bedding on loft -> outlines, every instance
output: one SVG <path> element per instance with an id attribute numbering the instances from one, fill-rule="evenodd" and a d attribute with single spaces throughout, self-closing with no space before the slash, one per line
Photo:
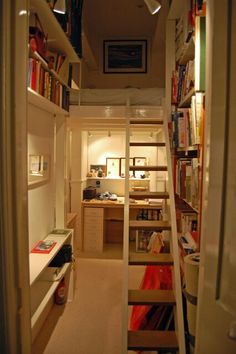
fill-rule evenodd
<path id="1" fill-rule="evenodd" d="M 123 105 L 121 106 L 128 105 L 132 106 L 134 105 L 157 106 L 162 105 L 162 99 L 164 98 L 165 92 L 164 88 L 126 88 L 124 89 L 80 89 L 79 91 L 75 90 L 72 91 L 70 97 L 70 104 L 73 105 Z"/>

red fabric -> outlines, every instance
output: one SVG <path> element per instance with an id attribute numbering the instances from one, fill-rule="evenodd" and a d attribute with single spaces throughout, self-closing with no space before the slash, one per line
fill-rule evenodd
<path id="1" fill-rule="evenodd" d="M 163 289 L 167 290 L 172 289 L 172 285 L 171 268 L 170 266 L 147 266 L 145 270 L 144 276 L 141 284 L 139 289 Z M 138 330 L 145 329 L 148 325 L 146 316 L 152 306 L 148 305 L 135 305 L 132 309 L 131 317 L 130 322 L 130 330 Z"/>

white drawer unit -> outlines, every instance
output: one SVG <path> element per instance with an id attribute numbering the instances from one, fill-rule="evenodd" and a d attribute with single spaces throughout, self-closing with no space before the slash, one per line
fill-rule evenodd
<path id="1" fill-rule="evenodd" d="M 103 251 L 104 233 L 104 208 L 93 208 L 85 207 L 84 210 L 84 228 L 83 233 L 84 237 L 83 244 L 84 251 L 88 251 L 101 252 Z"/>

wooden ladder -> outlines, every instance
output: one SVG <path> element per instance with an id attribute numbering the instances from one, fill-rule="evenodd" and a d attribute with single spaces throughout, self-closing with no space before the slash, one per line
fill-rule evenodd
<path id="1" fill-rule="evenodd" d="M 123 353 L 133 350 L 136 351 L 155 351 L 185 354 L 185 347 L 183 315 L 182 296 L 180 271 L 178 245 L 176 224 L 175 205 L 169 140 L 167 123 L 161 118 L 131 118 L 127 118 L 126 133 L 126 173 L 125 196 L 124 219 L 124 248 L 123 252 L 124 262 L 124 290 L 123 294 L 125 307 L 123 315 L 124 324 L 123 341 Z M 164 305 L 173 307 L 175 327 L 175 330 L 129 330 L 128 306 L 134 305 L 149 305 L 153 306 Z M 140 290 L 129 289 L 128 273 L 130 266 L 138 266 L 140 265 L 145 266 L 152 265 L 171 266 L 172 270 L 172 276 L 173 290 L 160 290 L 156 289 Z M 162 231 L 168 234 L 170 248 L 168 253 L 150 254 L 152 253 L 139 253 L 131 250 L 130 245 L 130 232 L 133 230 L 139 230 Z M 130 207 L 129 203 L 131 198 L 135 200 L 142 200 L 151 198 L 164 200 L 166 205 L 167 215 L 167 220 L 130 220 Z M 148 171 L 149 173 L 161 171 L 166 171 L 167 177 L 167 186 L 166 190 L 160 191 L 130 191 L 129 175 L 129 171 Z M 167 165 L 129 166 L 130 156 L 130 150 L 133 146 L 142 148 L 142 156 L 145 156 L 145 148 L 161 149 L 165 149 Z M 161 130 L 164 141 L 160 142 L 130 142 L 131 130 L 149 130 L 154 133 Z"/>

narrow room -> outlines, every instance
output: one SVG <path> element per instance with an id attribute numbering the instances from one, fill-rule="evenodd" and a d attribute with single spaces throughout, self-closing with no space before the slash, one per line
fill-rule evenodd
<path id="1" fill-rule="evenodd" d="M 1 76 L 0 175 L 1 210 L 0 245 L 1 258 L 0 277 L 0 351 L 4 354 L 148 354 L 235 354 L 236 314 L 234 215 L 236 189 L 235 126 L 236 55 L 236 5 L 234 1 L 206 0 L 19 0 L 11 2 L 3 0 L 0 5 Z"/>

